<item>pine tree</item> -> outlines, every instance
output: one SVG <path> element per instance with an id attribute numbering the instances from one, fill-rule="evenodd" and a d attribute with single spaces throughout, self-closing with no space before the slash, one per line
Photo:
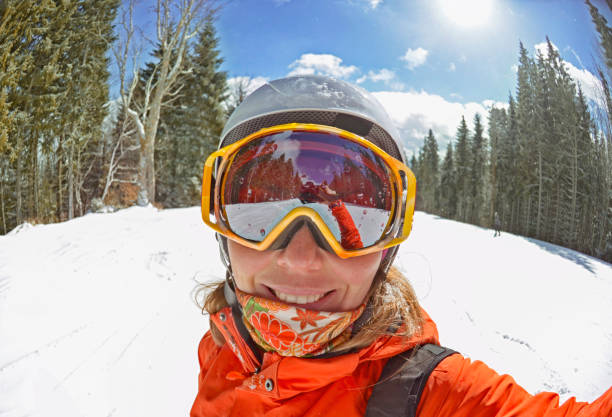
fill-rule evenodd
<path id="1" fill-rule="evenodd" d="M 69 67 L 64 83 L 67 98 L 62 109 L 65 120 L 64 130 L 66 134 L 63 145 L 69 186 L 68 197 L 68 219 L 75 215 L 74 209 L 78 208 L 78 214 L 82 216 L 93 197 L 101 193 L 102 165 L 101 143 L 102 137 L 101 125 L 106 113 L 105 105 L 108 101 L 109 89 L 108 85 L 109 71 L 108 48 L 114 39 L 112 24 L 119 6 L 119 0 L 79 0 L 77 10 L 71 20 L 71 37 L 68 57 Z"/>
<path id="2" fill-rule="evenodd" d="M 438 186 L 439 178 L 439 159 L 437 142 L 431 129 L 430 129 L 423 145 L 419 160 L 419 176 L 420 185 L 419 187 L 422 205 L 421 210 L 431 213 L 437 213 L 439 206 L 439 191 Z"/>
<path id="3" fill-rule="evenodd" d="M 195 108 L 198 114 L 202 116 L 199 127 L 203 140 L 201 156 L 206 157 L 215 150 L 227 116 L 223 105 L 228 96 L 227 89 L 227 72 L 219 70 L 224 60 L 220 57 L 219 42 L 214 25 L 214 15 L 209 13 L 203 29 L 199 34 L 198 41 L 194 48 L 193 68 L 196 90 L 198 94 Z M 200 169 L 198 177 L 201 177 Z"/>
<path id="4" fill-rule="evenodd" d="M 550 160 L 549 164 L 550 170 L 546 176 L 551 179 L 547 182 L 549 195 L 551 195 L 548 228 L 552 240 L 568 247 L 574 247 L 576 243 L 578 208 L 578 185 L 581 174 L 578 159 L 579 153 L 578 116 L 576 106 L 576 88 L 564 65 L 558 52 L 547 37 L 547 56 L 543 63 L 542 73 L 544 74 L 548 88 L 550 116 L 552 121 L 551 129 L 545 143 L 547 148 L 546 155 Z"/>
<path id="5" fill-rule="evenodd" d="M 471 162 L 471 151 L 472 147 L 468 128 L 464 117 L 462 117 L 456 136 L 457 140 L 455 148 L 454 164 L 456 179 L 457 207 L 457 214 L 456 218 L 460 221 L 465 222 L 470 219 L 471 195 L 470 182 L 472 165 Z"/>
<path id="6" fill-rule="evenodd" d="M 36 5 L 38 12 L 33 31 L 37 35 L 32 37 L 27 48 L 31 53 L 32 65 L 29 71 L 21 74 L 19 89 L 15 91 L 12 101 L 26 117 L 21 120 L 14 136 L 16 154 L 14 180 L 16 208 L 16 224 L 26 219 L 45 220 L 49 212 L 46 202 L 41 196 L 42 184 L 40 179 L 48 177 L 41 170 L 48 160 L 55 157 L 51 149 L 51 144 L 61 139 L 63 120 L 67 117 L 58 110 L 67 97 L 63 84 L 71 64 L 67 58 L 70 48 L 70 42 L 74 37 L 70 35 L 70 22 L 77 9 L 76 1 L 42 2 Z"/>
<path id="7" fill-rule="evenodd" d="M 526 134 L 532 137 L 524 144 L 525 136 L 521 137 L 520 142 L 521 146 L 519 155 L 520 167 L 519 171 L 523 177 L 521 182 L 523 206 L 527 206 L 526 217 L 534 219 L 532 205 L 536 206 L 537 216 L 531 226 L 525 233 L 524 228 L 517 229 L 518 233 L 522 232 L 529 235 L 530 229 L 534 235 L 548 240 L 553 239 L 557 211 L 555 207 L 556 196 L 553 181 L 555 177 L 555 159 L 554 154 L 557 150 L 555 144 L 557 139 L 556 124 L 556 118 L 552 94 L 555 82 L 554 70 L 542 53 L 538 52 L 537 60 L 534 64 L 534 74 L 532 81 L 534 100 L 534 112 L 536 123 Z"/>
<path id="8" fill-rule="evenodd" d="M 595 146 L 594 162 L 597 167 L 595 171 L 596 175 L 598 188 L 596 201 L 598 217 L 595 221 L 599 236 L 597 239 L 593 234 L 592 251 L 607 261 L 612 263 L 612 101 L 610 89 L 610 77 L 612 73 L 612 30 L 608 25 L 607 21 L 590 1 L 586 0 L 593 21 L 600 36 L 600 43 L 607 72 L 598 67 L 598 73 L 606 105 L 603 117 L 599 122 L 602 132 Z M 611 2 L 607 1 L 608 8 L 612 10 Z"/>
<path id="9" fill-rule="evenodd" d="M 103 116 L 108 89 L 106 82 L 108 76 L 106 52 L 112 40 L 111 25 L 119 0 L 67 0 L 62 2 L 25 0 L 1 2 L 3 19 L 0 23 L 1 54 L 7 53 L 7 60 L 0 61 L 8 66 L 0 72 L 0 103 L 9 103 L 10 107 L 0 104 L 0 119 L 6 114 L 0 129 L 0 152 L 10 152 L 9 157 L 0 163 L 0 207 L 2 211 L 2 228 L 4 232 L 25 220 L 48 221 L 61 219 L 65 199 L 74 196 L 82 214 L 87 202 L 83 200 L 95 157 L 96 148 L 94 144 L 98 122 Z M 5 142 L 3 134 L 11 132 Z"/>
<path id="10" fill-rule="evenodd" d="M 519 167 L 518 172 L 519 176 L 515 180 L 520 190 L 516 190 L 520 197 L 516 207 L 517 215 L 517 231 L 527 235 L 537 234 L 543 218 L 542 205 L 543 189 L 542 184 L 543 174 L 542 170 L 543 158 L 542 138 L 538 131 L 538 125 L 543 118 L 542 114 L 538 114 L 536 107 L 537 103 L 536 91 L 544 91 L 538 83 L 538 70 L 521 41 L 519 47 L 519 64 L 517 73 L 516 115 L 517 129 L 517 138 L 520 156 L 518 163 Z M 547 96 L 539 96 L 545 100 Z M 544 111 L 548 107 L 543 107 Z M 533 214 L 537 212 L 537 217 Z"/>
<path id="11" fill-rule="evenodd" d="M 591 14 L 593 22 L 600 36 L 600 42 L 604 53 L 605 61 L 607 68 L 612 68 L 612 29 L 608 25 L 607 21 L 603 15 L 599 11 L 591 2 L 590 0 L 585 0 L 585 3 L 589 6 L 589 10 Z"/>
<path id="12" fill-rule="evenodd" d="M 489 113 L 489 125 L 490 153 L 489 175 L 488 176 L 490 183 L 490 192 L 488 202 L 488 211 L 486 224 L 490 226 L 494 224 L 494 213 L 500 211 L 503 205 L 502 195 L 504 191 L 499 179 L 500 174 L 498 167 L 500 160 L 499 156 L 500 148 L 500 144 L 503 139 L 507 125 L 507 115 L 505 109 L 500 109 L 493 107 Z"/>
<path id="13" fill-rule="evenodd" d="M 35 69 L 34 54 L 38 40 L 36 35 L 46 23 L 47 17 L 44 12 L 50 6 L 48 2 L 38 2 L 32 1 L 5 1 L 0 3 L 0 164 L 0 208 L 2 212 L 2 232 L 5 233 L 23 220 L 21 184 L 21 160 L 24 150 L 23 125 L 30 122 L 31 117 L 24 105 L 24 89 L 28 84 L 24 82 Z M 16 179 L 18 172 L 20 179 Z"/>
<path id="14" fill-rule="evenodd" d="M 598 221 L 592 221 L 602 216 L 598 211 L 601 194 L 598 185 L 596 149 L 595 144 L 591 137 L 591 133 L 594 129 L 594 125 L 591 119 L 585 97 L 581 88 L 578 88 L 577 107 L 577 114 L 578 118 L 576 143 L 577 149 L 577 168 L 579 172 L 577 187 L 577 224 L 575 248 L 584 252 L 590 251 L 593 246 L 591 239 L 602 231 L 595 227 Z M 598 136 L 595 132 L 594 138 Z"/>
<path id="15" fill-rule="evenodd" d="M 419 156 L 413 154 L 409 162 L 409 166 L 416 178 L 417 184 L 417 190 L 415 200 L 415 210 L 421 210 L 423 205 L 421 193 L 421 186 L 420 182 L 421 180 L 420 165 L 419 161 L 422 154 L 422 148 L 419 151 Z"/>
<path id="16" fill-rule="evenodd" d="M 502 201 L 501 207 L 497 205 L 496 210 L 499 213 L 501 222 L 505 229 L 513 233 L 517 232 L 518 220 L 519 200 L 522 188 L 519 182 L 520 178 L 519 150 L 518 133 L 518 125 L 516 113 L 516 103 L 510 95 L 508 112 L 503 134 L 499 139 L 498 146 L 496 176 L 497 197 Z"/>
<path id="17" fill-rule="evenodd" d="M 456 180 L 453 159 L 453 147 L 452 142 L 449 142 L 441 169 L 439 190 L 440 188 L 440 214 L 444 217 L 452 219 L 456 217 L 457 199 Z"/>
<path id="18" fill-rule="evenodd" d="M 487 195 L 486 188 L 486 179 L 487 153 L 487 145 L 486 140 L 482 133 L 484 129 L 481 122 L 481 116 L 477 113 L 474 118 L 474 133 L 471 142 L 472 147 L 471 152 L 470 193 L 471 197 L 470 222 L 478 225 L 482 224 L 484 220 L 485 200 Z"/>
<path id="19" fill-rule="evenodd" d="M 409 165 L 410 168 L 416 176 L 416 173 L 418 169 L 418 161 L 416 157 L 417 156 L 413 154 L 410 160 Z"/>

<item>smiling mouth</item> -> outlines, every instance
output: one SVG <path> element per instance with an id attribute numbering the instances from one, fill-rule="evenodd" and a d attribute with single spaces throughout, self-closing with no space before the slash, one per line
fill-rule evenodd
<path id="1" fill-rule="evenodd" d="M 322 292 L 318 294 L 302 295 L 290 294 L 279 291 L 269 287 L 268 288 L 276 298 L 284 302 L 292 304 L 310 304 L 315 303 L 323 298 L 333 292 L 333 291 Z"/>

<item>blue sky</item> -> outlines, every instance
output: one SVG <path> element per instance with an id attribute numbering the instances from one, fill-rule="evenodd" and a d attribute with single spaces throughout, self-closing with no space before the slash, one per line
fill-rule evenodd
<path id="1" fill-rule="evenodd" d="M 508 94 L 515 91 L 519 39 L 533 55 L 537 44 L 541 44 L 548 35 L 561 54 L 574 78 L 580 81 L 588 95 L 593 89 L 594 56 L 598 54 L 597 37 L 587 6 L 579 0 L 242 0 L 232 0 L 222 8 L 216 24 L 224 63 L 222 67 L 233 83 L 240 77 L 249 77 L 252 89 L 265 81 L 295 73 L 316 73 L 330 75 L 353 82 L 374 93 L 386 108 L 400 129 L 408 153 L 420 145 L 430 127 L 443 147 L 453 135 L 462 114 L 470 125 L 476 111 L 485 114 L 490 104 L 507 102 Z M 609 18 L 610 13 L 602 0 L 594 0 L 595 5 Z"/>

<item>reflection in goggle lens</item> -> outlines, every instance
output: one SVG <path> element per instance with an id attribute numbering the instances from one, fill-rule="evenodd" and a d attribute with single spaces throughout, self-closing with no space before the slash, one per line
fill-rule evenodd
<path id="1" fill-rule="evenodd" d="M 384 161 L 372 150 L 357 143 L 329 133 L 294 131 L 287 131 L 253 140 L 238 150 L 232 157 L 222 185 L 222 205 L 228 225 L 234 233 L 246 239 L 260 241 L 292 210 L 298 207 L 309 207 L 318 213 L 339 243 L 346 249 L 355 249 L 376 244 L 384 234 L 391 215 L 393 200 L 393 192 L 390 180 L 391 172 Z"/>

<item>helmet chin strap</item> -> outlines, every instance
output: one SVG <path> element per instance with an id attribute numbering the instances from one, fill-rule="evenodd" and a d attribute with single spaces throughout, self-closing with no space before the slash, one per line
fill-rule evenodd
<path id="1" fill-rule="evenodd" d="M 390 268 L 397 254 L 398 248 L 399 250 L 399 245 L 396 245 L 383 251 L 383 254 L 381 262 L 380 268 L 385 274 L 386 275 Z"/>
<path id="2" fill-rule="evenodd" d="M 227 240 L 227 238 L 223 236 L 218 233 L 215 233 L 216 240 L 218 241 L 221 260 L 226 269 L 226 283 L 230 285 L 232 289 L 237 288 L 233 273 L 231 269 L 231 265 L 230 261 Z"/>

